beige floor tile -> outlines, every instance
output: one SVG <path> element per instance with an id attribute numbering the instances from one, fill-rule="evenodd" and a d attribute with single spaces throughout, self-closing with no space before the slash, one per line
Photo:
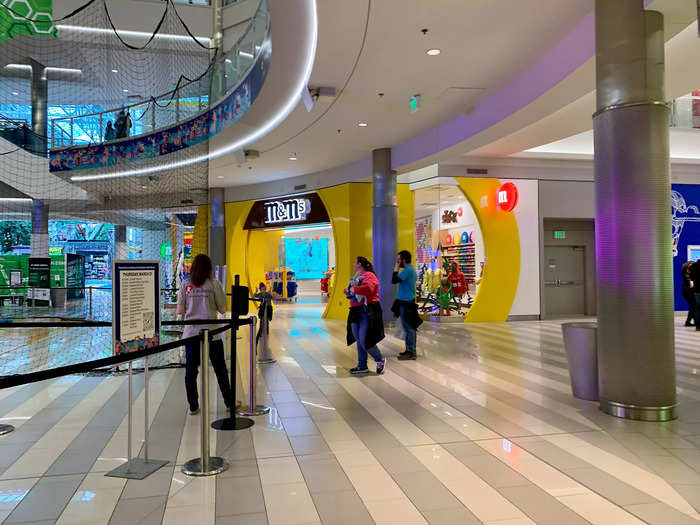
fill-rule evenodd
<path id="1" fill-rule="evenodd" d="M 374 501 L 366 503 L 369 512 L 373 519 L 377 525 L 427 525 L 426 520 L 408 499 L 403 498 L 385 501 Z"/>
<path id="2" fill-rule="evenodd" d="M 263 486 L 263 490 L 268 517 L 269 525 L 299 525 L 319 522 L 320 520 L 312 500 L 306 484 L 302 483 L 279 484 Z"/>

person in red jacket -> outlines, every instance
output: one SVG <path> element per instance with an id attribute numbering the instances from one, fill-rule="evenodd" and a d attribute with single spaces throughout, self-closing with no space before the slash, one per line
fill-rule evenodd
<path id="1" fill-rule="evenodd" d="M 376 374 L 381 375 L 384 371 L 386 360 L 376 345 L 384 338 L 384 330 L 381 306 L 379 300 L 379 283 L 371 263 L 365 257 L 359 256 L 354 264 L 355 274 L 345 292 L 346 296 L 350 299 L 350 307 L 347 324 L 347 346 L 357 343 L 358 365 L 350 370 L 351 374 L 356 375 L 365 374 L 369 372 L 367 365 L 367 357 L 369 353 L 376 362 Z"/>
<path id="2" fill-rule="evenodd" d="M 465 278 L 464 273 L 460 271 L 457 262 L 452 262 L 451 271 L 448 278 L 452 286 L 454 296 L 459 297 L 463 296 L 467 291 L 466 279 Z"/>

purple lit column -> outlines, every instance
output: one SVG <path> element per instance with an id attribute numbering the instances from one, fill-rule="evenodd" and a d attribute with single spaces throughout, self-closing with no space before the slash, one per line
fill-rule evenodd
<path id="1" fill-rule="evenodd" d="M 676 396 L 674 351 L 672 241 L 671 237 L 668 112 L 664 94 L 664 54 L 663 17 L 659 12 L 645 11 L 643 0 L 596 0 L 597 111 L 594 116 L 596 215 L 596 242 L 598 293 L 598 351 L 600 408 L 606 413 L 623 418 L 653 421 L 664 421 L 675 417 Z"/>
<path id="2" fill-rule="evenodd" d="M 380 284 L 380 298 L 385 322 L 393 320 L 391 309 L 395 296 L 395 286 L 390 283 L 397 254 L 397 246 L 398 216 L 396 175 L 391 168 L 391 149 L 385 148 L 372 151 L 372 174 L 373 192 L 372 227 L 373 264 Z"/>

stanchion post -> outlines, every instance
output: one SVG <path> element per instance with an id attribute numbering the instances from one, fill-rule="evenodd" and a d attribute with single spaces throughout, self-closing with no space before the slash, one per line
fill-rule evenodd
<path id="1" fill-rule="evenodd" d="M 252 322 L 250 326 L 250 364 L 249 379 L 250 383 L 249 390 L 249 403 L 248 407 L 244 408 L 240 411 L 241 414 L 247 416 L 257 416 L 269 413 L 270 407 L 263 405 L 258 405 L 256 401 L 256 371 L 257 373 L 256 356 L 255 331 L 256 325 L 255 318 L 252 318 Z"/>
<path id="2" fill-rule="evenodd" d="M 188 461 L 182 466 L 182 472 L 187 475 L 194 476 L 205 476 L 214 475 L 224 471 L 228 468 L 228 464 L 222 457 L 210 457 L 209 412 L 209 330 L 206 329 L 202 331 L 202 339 L 200 343 L 201 353 L 200 352 L 201 394 L 200 412 L 201 416 L 201 451 L 200 458 L 195 458 Z"/>
<path id="3" fill-rule="evenodd" d="M 236 402 L 237 366 L 237 330 L 240 324 L 240 305 L 236 303 L 236 287 L 239 286 L 240 279 L 239 275 L 235 275 L 234 284 L 231 289 L 231 318 L 230 341 L 230 365 L 231 369 L 230 374 L 230 383 L 232 395 L 231 417 L 220 419 L 212 423 L 212 428 L 225 431 L 238 430 L 243 430 L 249 428 L 254 425 L 254 421 L 248 418 L 236 417 L 235 406 Z"/>
<path id="4" fill-rule="evenodd" d="M 148 371 L 148 358 L 146 356 L 144 372 L 145 421 L 144 434 L 144 458 L 133 458 L 132 443 L 132 417 L 133 387 L 132 360 L 128 364 L 128 410 L 127 423 L 128 427 L 127 432 L 128 437 L 127 452 L 127 462 L 106 474 L 105 476 L 132 479 L 144 479 L 168 463 L 168 461 L 162 460 L 151 460 L 148 456 L 149 424 L 149 412 L 148 408 L 149 404 L 148 383 L 149 376 Z"/>
<path id="5" fill-rule="evenodd" d="M 271 357 L 269 349 L 269 328 L 268 309 L 270 306 L 270 301 L 269 297 L 263 297 L 262 302 L 263 312 L 261 321 L 261 337 L 262 349 L 259 353 L 258 364 L 271 364 L 277 361 Z"/>
<path id="6" fill-rule="evenodd" d="M 93 288 L 91 285 L 89 288 L 89 319 L 93 319 Z"/>
<path id="7" fill-rule="evenodd" d="M 149 443 L 149 429 L 150 425 L 149 410 L 149 358 L 147 355 L 144 362 L 144 459 L 147 463 L 149 459 L 149 453 L 148 449 Z"/>

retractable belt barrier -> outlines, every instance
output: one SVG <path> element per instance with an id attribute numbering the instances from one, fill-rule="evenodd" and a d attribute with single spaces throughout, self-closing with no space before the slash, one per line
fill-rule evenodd
<path id="1" fill-rule="evenodd" d="M 232 403 L 236 400 L 236 359 L 235 343 L 237 327 L 250 325 L 251 366 L 250 377 L 255 378 L 255 317 L 239 318 L 178 321 L 162 321 L 161 326 L 208 325 L 222 324 L 218 329 L 206 329 L 194 336 L 159 345 L 155 347 L 41 371 L 0 377 L 0 390 L 22 385 L 90 371 L 96 369 L 128 363 L 128 390 L 129 396 L 127 462 L 105 475 L 133 479 L 143 479 L 165 465 L 168 461 L 156 460 L 148 458 L 149 420 L 148 357 L 190 344 L 200 343 L 202 409 L 201 414 L 201 457 L 188 461 L 183 469 L 184 474 L 196 476 L 214 475 L 225 470 L 229 467 L 223 458 L 210 457 L 209 428 L 209 343 L 213 337 L 232 329 L 231 375 Z M 145 422 L 143 458 L 132 458 L 132 362 L 145 359 L 144 380 Z M 21 321 L 3 320 L 0 324 L 0 329 L 37 328 L 112 327 L 112 322 L 94 321 Z M 232 424 L 221 430 L 238 430 L 254 425 L 253 420 L 237 417 L 233 413 L 227 420 Z M 0 436 L 15 430 L 11 425 L 0 425 Z M 250 386 L 250 400 L 255 400 L 255 381 Z"/>

